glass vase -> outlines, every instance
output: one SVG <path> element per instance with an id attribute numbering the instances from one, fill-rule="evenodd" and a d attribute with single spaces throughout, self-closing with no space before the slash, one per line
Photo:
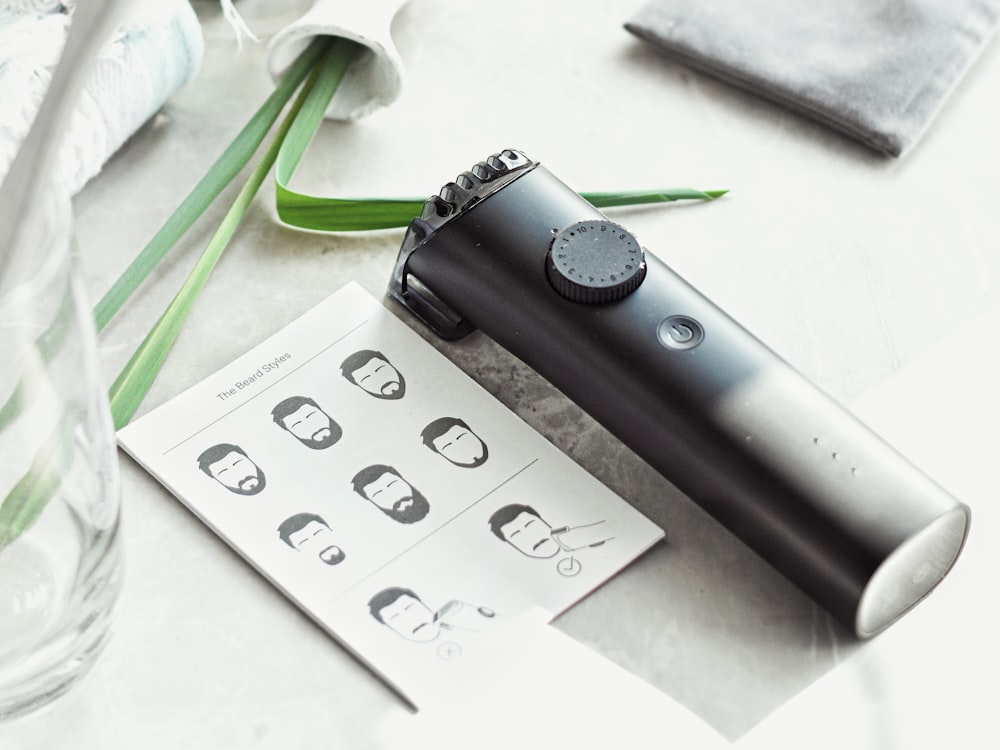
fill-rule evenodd
<path id="1" fill-rule="evenodd" d="M 92 313 L 83 293 L 72 231 L 72 211 L 68 194 L 50 189 L 18 222 L 19 231 L 11 247 L 0 248 L 0 578 L 0 721 L 31 711 L 64 693 L 89 669 L 107 641 L 121 582 L 118 463 L 112 424 L 100 367 Z"/>

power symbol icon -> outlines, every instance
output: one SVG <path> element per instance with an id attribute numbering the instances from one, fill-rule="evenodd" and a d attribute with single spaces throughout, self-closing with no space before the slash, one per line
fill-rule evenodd
<path id="1" fill-rule="evenodd" d="M 657 330 L 657 337 L 661 344 L 668 349 L 679 350 L 691 349 L 701 343 L 704 337 L 704 332 L 700 324 L 692 318 L 680 315 L 673 315 L 661 321 Z"/>
<path id="2" fill-rule="evenodd" d="M 670 335 L 672 340 L 679 344 L 683 344 L 689 342 L 695 335 L 689 326 L 682 324 L 676 323 L 671 326 Z"/>

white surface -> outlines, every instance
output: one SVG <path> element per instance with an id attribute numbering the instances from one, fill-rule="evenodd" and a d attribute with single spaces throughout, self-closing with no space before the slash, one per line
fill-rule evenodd
<path id="1" fill-rule="evenodd" d="M 997 210 L 1000 46 L 991 44 L 916 149 L 901 161 L 888 160 L 802 118 L 666 62 L 620 28 L 641 1 L 413 0 L 394 21 L 394 37 L 407 70 L 408 86 L 395 104 L 353 124 L 325 123 L 294 181 L 296 190 L 342 196 L 428 195 L 482 157 L 508 146 L 521 148 L 579 191 L 682 185 L 733 190 L 720 202 L 614 211 L 647 246 L 835 397 L 854 404 L 994 305 L 1000 285 L 1000 214 Z M 768 566 L 539 378 L 482 336 L 436 346 L 575 460 L 667 530 L 667 541 L 557 621 L 555 626 L 689 709 L 739 747 L 754 726 L 775 732 L 772 747 L 812 746 L 820 733 L 852 732 L 848 745 L 907 750 L 962 725 L 970 736 L 990 738 L 995 724 L 983 706 L 981 667 L 994 652 L 987 621 L 971 622 L 959 613 L 992 586 L 992 570 L 977 551 L 1000 542 L 988 521 L 994 483 L 986 471 L 953 470 L 943 479 L 974 506 L 973 539 L 953 578 L 882 638 L 860 645 Z M 401 747 L 381 730 L 416 722 L 402 701 L 293 608 L 130 460 L 122 459 L 128 576 L 114 639 L 86 683 L 46 712 L 0 730 L 3 749 L 157 747 L 271 748 L 326 744 L 355 748 Z M 76 199 L 77 232 L 94 298 L 103 292 L 270 91 L 264 44 L 237 48 L 215 2 L 196 2 L 207 36 L 204 71 L 119 153 Z M 142 409 L 161 403 L 231 360 L 351 279 L 381 297 L 403 233 L 336 236 L 298 232 L 275 223 L 272 194 L 266 188 L 218 267 Z M 108 377 L 112 379 L 172 296 L 225 209 L 215 207 L 100 338 Z M 932 457 L 946 448 L 961 456 L 990 455 L 971 424 L 986 414 L 963 412 L 955 424 L 927 406 L 953 397 L 936 389 L 895 400 L 895 415 L 927 414 L 915 427 Z M 310 5 L 243 0 L 239 9 L 264 41 Z M 975 405 L 974 390 L 958 360 L 942 365 Z M 436 746 L 472 746 L 475 736 L 436 737 Z M 801 692 L 815 683 L 832 704 Z M 991 339 L 969 356 L 990 357 Z M 498 725 L 514 734 L 524 727 L 503 719 Z M 648 744 L 668 744 L 669 726 Z M 623 708 L 608 700 L 609 716 Z"/>
<path id="2" fill-rule="evenodd" d="M 461 665 L 464 670 L 435 705 L 428 706 L 412 721 L 391 723 L 381 728 L 393 747 L 465 747 L 471 744 L 483 750 L 507 750 L 512 747 L 536 748 L 558 746 L 601 747 L 644 747 L 657 738 L 669 739 L 669 745 L 690 750 L 722 750 L 730 745 L 701 720 L 644 682 L 546 624 L 549 613 L 535 609 L 517 618 L 507 629 L 491 634 L 493 648 L 478 651 Z"/>

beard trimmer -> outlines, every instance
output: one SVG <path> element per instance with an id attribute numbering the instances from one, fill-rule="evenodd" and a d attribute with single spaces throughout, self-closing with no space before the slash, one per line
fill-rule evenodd
<path id="1" fill-rule="evenodd" d="M 863 639 L 880 632 L 928 594 L 954 565 L 969 531 L 970 511 L 641 245 L 630 232 L 609 219 L 536 162 L 517 151 L 506 150 L 472 166 L 428 200 L 405 234 L 388 294 L 445 339 L 457 339 L 478 328 L 534 369 Z"/>

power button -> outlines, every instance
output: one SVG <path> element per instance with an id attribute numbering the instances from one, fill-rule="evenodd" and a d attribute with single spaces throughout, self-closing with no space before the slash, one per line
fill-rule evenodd
<path id="1" fill-rule="evenodd" d="M 668 349 L 677 350 L 685 350 L 693 348 L 700 344 L 704 337 L 704 331 L 700 324 L 692 318 L 681 315 L 673 315 L 660 322 L 657 331 L 659 342 Z"/>

